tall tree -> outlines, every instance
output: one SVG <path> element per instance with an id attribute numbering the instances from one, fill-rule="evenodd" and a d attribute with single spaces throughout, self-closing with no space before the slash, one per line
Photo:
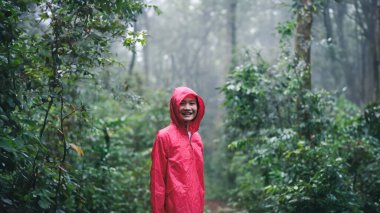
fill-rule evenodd
<path id="1" fill-rule="evenodd" d="M 229 61 L 230 65 L 230 70 L 234 68 L 237 64 L 237 48 L 236 29 L 236 16 L 237 0 L 227 0 L 227 21 L 228 37 L 227 35 L 230 51 L 229 49 L 230 59 Z"/>
<path id="2" fill-rule="evenodd" d="M 302 77 L 304 89 L 311 89 L 311 69 L 310 62 L 311 40 L 311 34 L 313 19 L 313 0 L 296 0 L 297 7 L 297 17 L 296 19 L 297 23 L 296 27 L 295 44 L 295 53 L 297 65 L 302 70 L 300 70 Z"/>
<path id="3" fill-rule="evenodd" d="M 376 28 L 374 37 L 375 37 L 376 54 L 376 58 L 374 74 L 375 94 L 375 101 L 380 102 L 380 0 L 377 0 L 376 15 Z"/>
<path id="4" fill-rule="evenodd" d="M 340 75 L 339 69 L 335 68 L 337 67 L 337 63 L 336 62 L 337 60 L 335 48 L 336 40 L 334 36 L 334 30 L 332 20 L 330 13 L 331 7 L 331 2 L 330 0 L 326 0 L 323 5 L 323 22 L 325 27 L 326 33 L 326 39 L 328 46 L 328 59 L 327 57 L 328 62 L 333 68 L 331 71 L 332 77 L 333 75 L 334 80 L 339 82 L 340 77 L 341 79 L 341 73 Z"/>
<path id="5" fill-rule="evenodd" d="M 323 8 L 323 17 L 324 25 L 326 29 L 326 39 L 328 43 L 331 43 L 333 40 L 334 35 L 333 30 L 333 28 L 330 13 L 330 0 L 326 0 L 324 3 Z M 333 57 L 334 57 L 334 55 L 330 55 Z"/>
<path id="6" fill-rule="evenodd" d="M 129 75 L 132 75 L 133 74 L 133 70 L 135 65 L 136 57 L 136 43 L 133 43 L 132 45 L 131 52 L 132 50 L 132 55 L 128 70 Z M 135 21 L 134 20 L 133 27 L 133 35 L 137 35 L 136 34 L 138 30 L 137 22 Z"/>
<path id="7" fill-rule="evenodd" d="M 80 184 L 70 187 L 68 179 L 75 179 L 68 161 L 70 147 L 83 154 L 75 143 L 70 143 L 71 138 L 69 120 L 76 113 L 85 111 L 76 101 L 73 95 L 77 88 L 71 85 L 79 79 L 94 75 L 90 74 L 92 68 L 106 65 L 109 61 L 109 46 L 112 39 L 125 36 L 130 22 L 146 5 L 139 1 L 76 1 L 42 0 L 14 1 L 0 0 L 0 11 L 0 98 L 0 153 L 1 159 L 12 159 L 14 167 L 6 171 L 2 170 L 5 164 L 2 160 L 0 181 L 1 189 L 0 211 L 7 212 L 7 207 L 14 207 L 21 212 L 38 212 L 67 211 L 75 205 L 74 197 L 80 197 L 79 192 Z M 135 39 L 131 39 L 124 44 L 128 46 Z M 13 145 L 16 140 L 18 145 Z M 70 200 L 71 204 L 66 203 Z"/>
<path id="8" fill-rule="evenodd" d="M 336 9 L 336 23 L 337 31 L 336 29 L 337 35 L 337 46 L 339 49 L 338 64 L 339 62 L 339 70 L 343 70 L 345 83 L 348 89 L 348 98 L 353 101 L 359 103 L 358 97 L 359 95 L 357 87 L 358 83 L 358 77 L 362 73 L 357 73 L 350 60 L 349 54 L 350 54 L 347 50 L 347 40 L 345 32 L 345 18 L 347 14 L 347 2 L 337 2 L 335 9 Z M 352 53 L 357 55 L 360 57 L 359 53 Z M 355 63 L 354 66 L 360 66 Z"/>
<path id="9" fill-rule="evenodd" d="M 296 22 L 295 49 L 295 70 L 299 74 L 301 82 L 301 87 L 300 94 L 297 98 L 297 115 L 299 124 L 299 134 L 309 141 L 312 147 L 315 146 L 312 134 L 312 131 L 307 124 L 311 117 L 310 111 L 304 107 L 308 104 L 304 102 L 307 100 L 304 97 L 306 92 L 311 90 L 311 66 L 310 62 L 311 54 L 311 35 L 313 19 L 313 0 L 295 0 L 296 4 L 296 9 L 297 13 Z"/>
<path id="10" fill-rule="evenodd" d="M 361 1 L 354 1 L 354 5 L 356 10 L 355 16 L 356 18 L 355 22 L 359 27 L 361 35 L 360 39 L 361 43 L 361 57 L 362 65 L 361 69 L 363 74 L 362 75 L 362 81 L 361 83 L 363 92 L 362 95 L 362 102 L 366 103 L 371 102 L 375 100 L 376 95 L 378 74 L 377 67 L 378 53 L 376 45 L 378 36 L 376 30 L 376 26 L 377 18 L 376 14 L 377 8 L 377 0 L 365 0 Z"/>
<path id="11" fill-rule="evenodd" d="M 150 53 L 150 49 L 149 51 L 150 45 L 145 45 L 143 48 L 143 64 L 145 81 L 145 85 L 149 85 L 150 83 L 150 59 L 149 61 Z M 150 21 L 148 16 L 147 11 L 143 11 L 143 13 L 141 14 L 143 25 L 144 30 L 145 30 L 148 32 L 150 32 Z"/>

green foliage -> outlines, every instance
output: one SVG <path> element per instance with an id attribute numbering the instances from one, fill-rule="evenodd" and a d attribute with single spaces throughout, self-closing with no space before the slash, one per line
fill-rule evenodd
<path id="1" fill-rule="evenodd" d="M 12 1 L 0 0 L 0 157 L 0 211 L 37 212 L 51 212 L 55 211 L 74 212 L 148 212 L 148 185 L 149 149 L 158 126 L 165 122 L 162 102 L 155 99 L 146 103 L 137 95 L 130 91 L 121 90 L 118 94 L 100 85 L 110 79 L 101 79 L 101 71 L 95 67 L 107 69 L 106 65 L 113 64 L 109 50 L 110 42 L 114 39 L 128 36 L 128 27 L 144 7 L 151 7 L 138 0 L 134 1 L 50 1 L 40 0 Z M 145 43 L 144 32 L 134 42 Z M 153 97 L 163 97 L 156 93 Z"/>
<path id="2" fill-rule="evenodd" d="M 288 39 L 293 36 L 293 33 L 296 27 L 296 21 L 294 20 L 290 21 L 286 21 L 285 23 L 279 24 L 276 28 L 277 32 L 281 35 L 282 39 Z"/>
<path id="3" fill-rule="evenodd" d="M 378 174 L 380 166 L 377 160 L 380 156 L 380 147 L 378 135 L 378 105 L 370 106 L 365 110 L 365 115 L 361 116 L 356 108 L 340 98 L 336 99 L 326 92 L 302 90 L 302 82 L 287 61 L 281 62 L 274 66 L 269 66 L 260 57 L 256 64 L 249 63 L 234 70 L 222 90 L 225 96 L 225 107 L 227 111 L 226 130 L 226 138 L 230 141 L 229 148 L 235 153 L 230 166 L 235 175 L 235 186 L 232 191 L 232 202 L 238 210 L 250 212 L 379 212 Z"/>
<path id="4" fill-rule="evenodd" d="M 367 124 L 365 129 L 363 129 L 369 132 L 367 133 L 380 140 L 380 105 L 376 103 L 367 105 L 364 111 L 364 119 L 366 124 Z"/>
<path id="5" fill-rule="evenodd" d="M 167 105 L 164 101 L 163 95 L 157 93 L 152 95 L 152 99 L 148 99 L 147 103 L 143 103 L 135 110 L 125 107 L 124 103 L 116 100 L 109 100 L 107 91 L 99 96 L 100 100 L 93 105 L 92 114 L 97 116 L 92 118 L 92 130 L 82 136 L 80 145 L 86 153 L 82 161 L 76 161 L 77 172 L 81 183 L 83 183 L 80 195 L 84 200 L 82 206 L 75 208 L 85 212 L 92 212 L 96 211 L 105 212 L 149 212 L 149 187 L 150 152 L 155 134 L 157 129 L 161 128 L 168 123 L 168 118 Z M 118 112 L 119 116 L 115 117 L 115 112 Z M 74 134 L 80 136 L 80 131 Z M 113 112 L 108 110 L 112 108 Z"/>

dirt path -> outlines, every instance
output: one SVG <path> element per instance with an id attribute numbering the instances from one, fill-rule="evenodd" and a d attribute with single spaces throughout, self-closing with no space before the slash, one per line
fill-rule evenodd
<path id="1" fill-rule="evenodd" d="M 233 209 L 229 207 L 228 207 L 227 203 L 221 200 L 206 200 L 205 207 L 205 213 L 232 213 L 233 211 Z"/>

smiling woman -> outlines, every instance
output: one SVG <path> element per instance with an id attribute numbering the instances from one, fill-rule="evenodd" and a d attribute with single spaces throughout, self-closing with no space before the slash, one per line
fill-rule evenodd
<path id="1" fill-rule="evenodd" d="M 152 159 L 150 191 L 151 191 L 151 204 L 152 212 L 159 213 L 163 212 L 184 213 L 199 213 L 203 212 L 204 204 L 204 186 L 203 163 L 203 143 L 198 131 L 199 126 L 205 112 L 205 106 L 201 97 L 192 90 L 186 87 L 179 87 L 174 89 L 170 104 L 171 124 L 157 133 L 151 155 Z"/>
<path id="2" fill-rule="evenodd" d="M 198 108 L 197 100 L 195 96 L 193 95 L 187 95 L 180 103 L 179 110 L 182 118 L 186 123 L 186 125 L 196 117 Z"/>

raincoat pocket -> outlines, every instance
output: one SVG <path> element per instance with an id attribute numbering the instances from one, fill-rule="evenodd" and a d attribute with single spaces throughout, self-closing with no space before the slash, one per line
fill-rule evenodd
<path id="1" fill-rule="evenodd" d="M 170 212 L 179 213 L 191 213 L 190 210 L 191 209 L 188 205 L 187 201 L 186 201 L 188 198 L 188 187 L 182 186 L 177 186 L 172 189 L 170 193 L 169 191 L 167 198 L 166 199 L 167 212 L 172 213 Z"/>

